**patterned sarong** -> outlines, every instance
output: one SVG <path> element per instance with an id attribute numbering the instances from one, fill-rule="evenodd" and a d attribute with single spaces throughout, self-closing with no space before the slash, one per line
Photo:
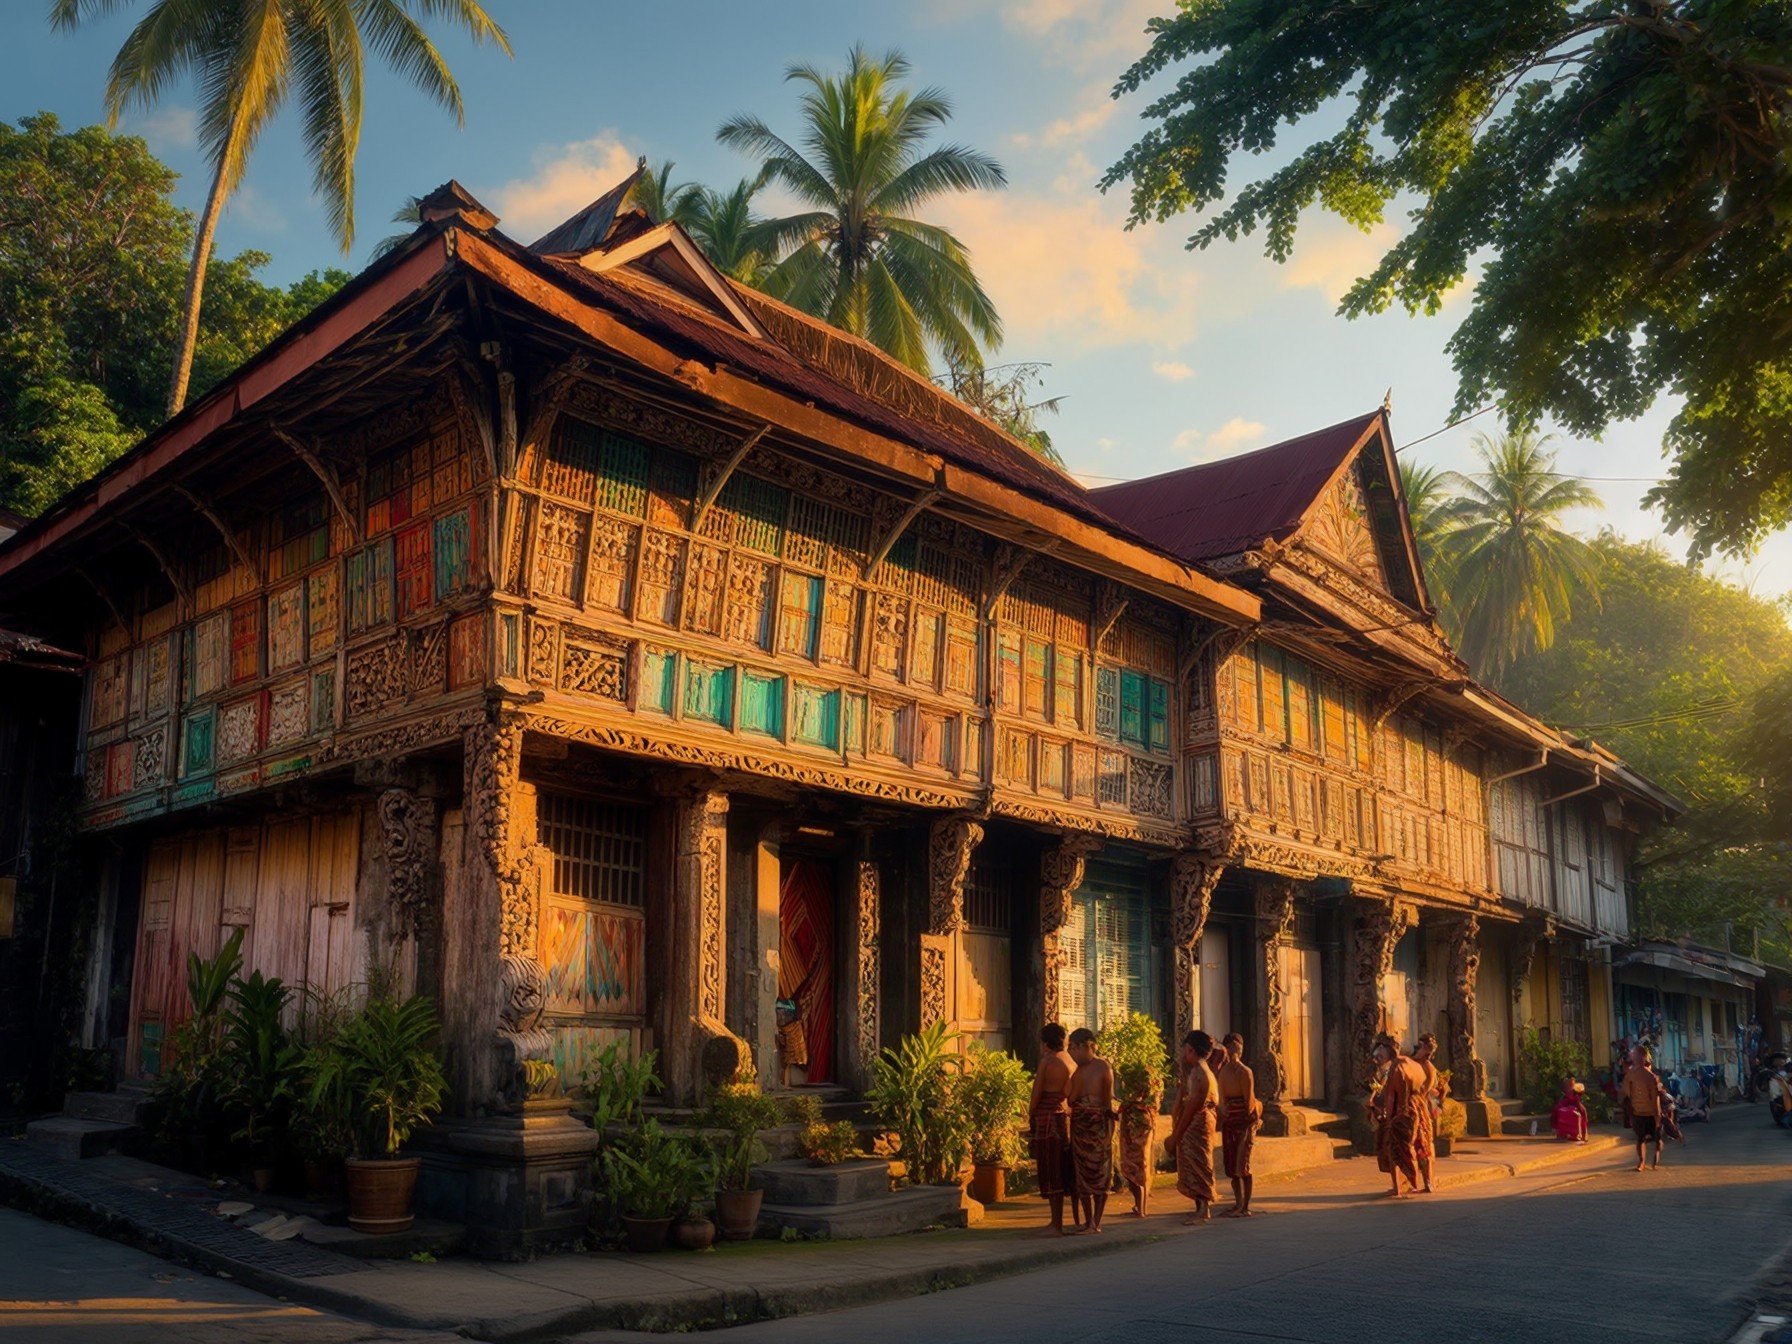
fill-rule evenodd
<path id="1" fill-rule="evenodd" d="M 1415 1159 L 1421 1163 L 1431 1161 L 1435 1155 L 1435 1129 L 1436 1121 L 1428 1095 L 1418 1099 L 1416 1111 L 1417 1120 L 1414 1136 Z"/>
<path id="2" fill-rule="evenodd" d="M 1414 1185 L 1418 1185 L 1418 1136 L 1425 1123 L 1422 1117 L 1423 1099 L 1416 1097 L 1392 1112 L 1386 1124 L 1389 1170 L 1404 1176 Z"/>
<path id="3" fill-rule="evenodd" d="M 1149 1105 L 1134 1105 L 1123 1108 L 1120 1126 L 1120 1171 L 1123 1179 L 1130 1185 L 1140 1187 L 1148 1186 L 1151 1180 L 1155 1142 L 1155 1122 L 1156 1108 Z"/>
<path id="4" fill-rule="evenodd" d="M 1097 1098 L 1081 1099 L 1073 1106 L 1070 1117 L 1070 1139 L 1075 1179 L 1075 1194 L 1091 1196 L 1108 1194 L 1111 1186 L 1113 1171 L 1113 1141 L 1109 1113 Z"/>
<path id="5" fill-rule="evenodd" d="M 1040 1194 L 1045 1197 L 1061 1197 L 1066 1194 L 1070 1152 L 1069 1145 L 1068 1118 L 1062 1110 L 1062 1092 L 1041 1092 L 1039 1108 L 1032 1115 L 1031 1153 L 1037 1165 L 1037 1180 Z"/>
<path id="6" fill-rule="evenodd" d="M 1215 1116 L 1213 1109 L 1209 1106 L 1203 1108 L 1189 1123 L 1178 1144 L 1176 1155 L 1177 1184 L 1178 1192 L 1187 1198 L 1210 1203 L 1215 1199 L 1215 1179 L 1212 1160 L 1212 1146 Z"/>
<path id="7" fill-rule="evenodd" d="M 1221 1126 L 1223 1157 L 1226 1174 L 1229 1179 L 1241 1179 L 1252 1175 L 1251 1162 L 1258 1122 L 1251 1114 L 1249 1099 L 1233 1097 L 1225 1099 L 1225 1108 Z"/>

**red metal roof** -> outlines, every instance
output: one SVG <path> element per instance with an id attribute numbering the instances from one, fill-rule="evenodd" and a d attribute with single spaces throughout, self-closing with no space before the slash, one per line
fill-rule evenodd
<path id="1" fill-rule="evenodd" d="M 1186 562 L 1208 561 L 1290 537 L 1336 471 L 1380 421 L 1379 410 L 1248 454 L 1093 490 L 1094 502 L 1118 523 Z"/>

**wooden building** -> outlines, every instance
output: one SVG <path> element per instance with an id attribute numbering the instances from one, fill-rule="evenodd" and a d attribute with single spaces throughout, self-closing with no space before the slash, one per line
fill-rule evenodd
<path id="1" fill-rule="evenodd" d="M 424 1196 L 508 1255 L 551 1243 L 580 1226 L 591 1135 L 525 1081 L 524 1060 L 551 1060 L 569 1086 L 594 1050 L 617 1038 L 659 1049 L 671 1100 L 688 1103 L 750 1058 L 774 1078 L 777 1002 L 795 1003 L 810 1049 L 797 1080 L 860 1087 L 881 1047 L 933 1020 L 1029 1055 L 1042 1021 L 1099 1024 L 1135 1008 L 1175 1029 L 1248 1023 L 1268 1101 L 1291 1128 L 1300 1102 L 1346 1097 L 1373 1031 L 1445 1023 L 1463 1094 L 1479 1098 L 1537 945 L 1620 922 L 1628 840 L 1672 803 L 1609 758 L 1567 741 L 1474 685 L 1432 624 L 1381 412 L 1232 463 L 1093 494 L 875 349 L 719 276 L 685 235 L 604 198 L 527 248 L 453 183 L 425 199 L 423 227 L 225 383 L 0 548 L 0 609 L 91 658 L 81 737 L 85 827 L 112 840 L 102 885 L 136 951 L 116 1022 L 127 1074 L 152 1075 L 183 1004 L 183 959 L 242 927 L 248 964 L 330 994 L 380 973 L 441 1001 L 452 1114 L 430 1132 Z M 1541 889 L 1524 886 L 1539 821 L 1582 837 Z M 1496 960 L 1502 1017 L 1475 996 Z M 1513 787 L 1533 758 L 1544 794 Z"/>

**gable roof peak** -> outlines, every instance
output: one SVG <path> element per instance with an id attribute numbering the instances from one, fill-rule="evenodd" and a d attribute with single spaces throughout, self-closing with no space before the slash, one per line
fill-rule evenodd
<path id="1" fill-rule="evenodd" d="M 479 201 L 456 180 L 451 179 L 418 200 L 419 218 L 422 223 L 459 222 L 482 232 L 494 228 L 499 218 Z"/>

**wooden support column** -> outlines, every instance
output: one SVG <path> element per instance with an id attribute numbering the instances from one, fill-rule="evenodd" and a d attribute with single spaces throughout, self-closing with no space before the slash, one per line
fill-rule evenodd
<path id="1" fill-rule="evenodd" d="M 726 1027 L 726 902 L 725 877 L 727 794 L 707 787 L 674 801 L 675 860 L 669 931 L 672 949 L 670 982 L 665 986 L 665 1042 L 661 1060 L 669 1100 L 678 1105 L 698 1104 L 709 1085 L 732 1078 L 753 1059 L 749 1047 Z"/>
<path id="2" fill-rule="evenodd" d="M 1062 1022 L 1062 977 L 1067 958 L 1062 948 L 1062 932 L 1073 914 L 1075 894 L 1084 880 L 1087 857 L 1099 847 L 1099 842 L 1088 836 L 1068 836 L 1041 853 L 1039 901 L 1040 937 L 1042 956 L 1040 1025 Z M 1016 1041 L 1017 1052 L 1031 1045 Z"/>
<path id="3" fill-rule="evenodd" d="M 846 972 L 844 997 L 843 1072 L 845 1080 L 862 1091 L 870 1086 L 880 1047 L 881 1028 L 879 1002 L 881 967 L 879 951 L 882 873 L 871 849 L 870 832 L 861 836 L 858 855 L 848 864 L 850 886 L 847 897 L 851 903 L 850 941 L 846 942 Z"/>
<path id="4" fill-rule="evenodd" d="M 927 929 L 920 939 L 920 1026 L 924 1029 L 938 1022 L 950 1022 L 954 1016 L 952 996 L 958 936 L 963 926 L 964 888 L 973 852 L 983 836 L 983 827 L 969 816 L 957 813 L 934 822 L 929 837 L 929 912 Z"/>
<path id="5" fill-rule="evenodd" d="M 1346 1109 L 1351 1119 L 1351 1137 L 1360 1153 L 1375 1152 L 1375 1132 L 1364 1101 L 1374 1068 L 1371 1056 L 1383 1022 L 1385 985 L 1399 941 L 1416 921 L 1416 909 L 1401 901 L 1377 898 L 1356 899 L 1350 949 L 1350 1028 L 1348 1045 Z"/>
<path id="6" fill-rule="evenodd" d="M 1174 959 L 1172 1054 L 1189 1031 L 1196 1029 L 1199 1010 L 1199 946 L 1211 907 L 1213 893 L 1227 865 L 1224 858 L 1187 851 L 1173 860 L 1171 886 L 1171 916 Z"/>
<path id="7" fill-rule="evenodd" d="M 1264 874 L 1256 879 L 1254 897 L 1258 947 L 1255 962 L 1256 995 L 1253 1033 L 1256 1037 L 1255 1086 L 1264 1109 L 1262 1132 L 1267 1138 L 1305 1133 L 1304 1120 L 1292 1109 L 1287 1093 L 1284 1017 L 1279 975 L 1278 950 L 1293 923 L 1298 885 L 1292 878 Z"/>
<path id="8" fill-rule="evenodd" d="M 1448 915 L 1441 923 L 1449 957 L 1446 997 L 1452 1096 L 1466 1104 L 1469 1133 L 1480 1138 L 1498 1131 L 1499 1107 L 1486 1099 L 1486 1067 L 1478 1055 L 1476 1043 L 1477 985 L 1480 965 L 1479 918 L 1473 913 Z"/>

